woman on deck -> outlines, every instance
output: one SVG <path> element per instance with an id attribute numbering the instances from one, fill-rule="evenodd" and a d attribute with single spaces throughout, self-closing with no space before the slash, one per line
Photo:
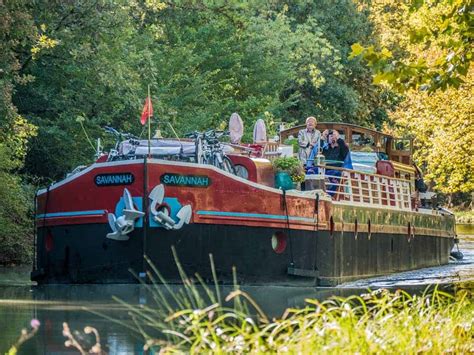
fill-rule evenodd
<path id="1" fill-rule="evenodd" d="M 329 181 L 327 188 L 327 192 L 332 196 L 336 191 L 339 185 L 341 174 L 341 170 L 331 169 L 329 167 L 341 167 L 349 169 L 353 169 L 348 146 L 340 136 L 338 130 L 325 130 L 322 135 L 321 143 L 322 149 L 322 154 L 324 155 L 325 165 L 328 167 L 324 173 Z M 314 160 L 319 151 L 315 147 L 311 152 L 306 165 L 308 173 L 317 173 L 317 167 L 314 167 Z"/>

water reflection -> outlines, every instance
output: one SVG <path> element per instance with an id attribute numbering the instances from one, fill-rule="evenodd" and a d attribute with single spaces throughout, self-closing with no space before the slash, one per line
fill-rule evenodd
<path id="1" fill-rule="evenodd" d="M 93 326 L 98 329 L 102 339 L 101 344 L 109 353 L 132 354 L 142 353 L 143 343 L 142 337 L 126 328 L 127 325 L 133 326 L 125 308 L 112 299 L 113 295 L 133 305 L 143 304 L 153 306 L 153 298 L 143 285 L 51 285 L 31 288 L 26 286 L 10 287 L 0 287 L 0 353 L 5 353 L 18 337 L 20 330 L 28 325 L 33 318 L 40 320 L 41 326 L 38 334 L 21 348 L 20 354 L 60 354 L 77 353 L 71 349 L 65 348 L 62 327 L 63 322 L 67 322 L 72 329 L 83 331 L 85 326 Z M 323 299 L 335 294 L 342 295 L 352 294 L 354 290 L 330 289 L 321 289 L 297 287 L 265 286 L 241 287 L 254 298 L 269 316 L 280 316 L 285 308 L 303 306 L 305 298 L 316 298 Z M 82 342 L 91 346 L 95 343 L 93 337 L 81 336 Z M 234 289 L 230 287 L 222 287 L 221 292 L 225 296 Z M 115 319 L 117 323 L 93 313 L 98 312 Z M 172 286 L 173 292 L 178 292 L 181 286 L 176 285 Z"/>
<path id="2" fill-rule="evenodd" d="M 474 224 L 456 224 L 456 230 L 457 234 L 462 236 L 467 235 L 474 235 Z"/>
<path id="3" fill-rule="evenodd" d="M 62 334 L 62 323 L 66 321 L 73 330 L 83 330 L 86 325 L 94 326 L 100 332 L 102 345 L 108 353 L 133 354 L 142 354 L 143 345 L 142 336 L 126 328 L 133 325 L 124 307 L 111 298 L 115 296 L 133 305 L 146 305 L 153 306 L 153 298 L 143 285 L 63 285 L 31 286 L 29 282 L 29 268 L 0 269 L 0 353 L 5 353 L 18 337 L 21 329 L 29 324 L 32 318 L 40 319 L 41 325 L 38 334 L 20 349 L 20 354 L 68 354 L 77 352 L 64 346 L 65 339 Z M 474 280 L 474 238 L 469 241 L 463 240 L 460 246 L 465 255 L 464 261 L 453 262 L 446 266 L 425 269 L 343 284 L 336 288 L 297 287 L 279 286 L 249 286 L 241 288 L 250 294 L 270 317 L 279 317 L 286 308 L 303 306 L 307 298 L 325 299 L 333 295 L 346 296 L 365 292 L 368 288 L 375 289 L 381 287 L 402 288 L 412 292 L 423 291 L 428 284 L 437 283 L 449 284 L 461 280 Z M 225 295 L 232 291 L 232 287 L 221 287 L 221 293 Z M 171 292 L 178 293 L 181 289 L 180 285 L 171 285 Z M 113 322 L 92 312 L 99 312 L 118 321 Z M 86 336 L 84 342 L 94 342 Z"/>

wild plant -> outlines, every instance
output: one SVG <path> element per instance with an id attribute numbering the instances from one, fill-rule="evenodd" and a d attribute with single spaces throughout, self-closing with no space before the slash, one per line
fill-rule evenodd
<path id="1" fill-rule="evenodd" d="M 133 322 L 128 329 L 140 332 L 145 342 L 144 350 L 157 350 L 163 353 L 185 352 L 248 353 L 276 352 L 305 353 L 327 352 L 334 353 L 389 353 L 400 352 L 461 353 L 474 351 L 473 329 L 474 309 L 472 298 L 473 283 L 469 284 L 454 295 L 441 291 L 437 287 L 428 289 L 422 295 L 413 295 L 402 290 L 393 292 L 383 289 L 345 298 L 335 297 L 322 301 L 307 299 L 305 308 L 288 308 L 280 318 L 269 319 L 255 301 L 237 285 L 236 272 L 234 268 L 234 290 L 225 297 L 221 295 L 212 256 L 210 255 L 211 268 L 214 280 L 214 288 L 208 286 L 198 274 L 188 278 L 173 248 L 175 260 L 184 286 L 176 293 L 148 258 L 150 284 L 140 281 L 153 297 L 153 305 L 131 305 L 117 298 L 119 303 L 126 307 Z"/>

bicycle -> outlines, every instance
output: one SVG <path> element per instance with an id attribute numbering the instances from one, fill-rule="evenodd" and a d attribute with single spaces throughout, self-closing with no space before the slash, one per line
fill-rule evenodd
<path id="1" fill-rule="evenodd" d="M 235 169 L 233 163 L 225 154 L 222 145 L 219 140 L 222 136 L 230 134 L 228 132 L 220 131 L 210 130 L 203 133 L 195 131 L 187 134 L 184 136 L 195 139 L 195 162 L 199 164 L 206 164 L 215 166 L 230 173 L 235 174 Z"/>
<path id="2" fill-rule="evenodd" d="M 112 134 L 115 138 L 115 145 L 113 149 L 110 149 L 108 156 L 107 161 L 128 160 L 135 159 L 135 155 L 134 153 L 136 148 L 140 143 L 137 137 L 129 133 L 120 132 L 113 128 L 114 127 L 105 126 L 104 129 L 106 132 Z M 124 147 L 124 140 L 128 140 L 129 147 Z"/>

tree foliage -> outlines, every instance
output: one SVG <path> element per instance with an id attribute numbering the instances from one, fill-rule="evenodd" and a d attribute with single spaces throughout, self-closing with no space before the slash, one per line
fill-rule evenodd
<path id="1" fill-rule="evenodd" d="M 35 37 L 35 29 L 32 18 L 26 9 L 26 2 L 20 1 L 16 2 L 8 1 L 5 3 L 0 3 L 0 119 L 0 142 L 2 142 L 6 151 L 3 153 L 9 155 L 11 161 L 15 163 L 15 167 L 20 166 L 26 153 L 28 139 L 35 133 L 35 127 L 30 124 L 23 116 L 19 115 L 17 110 L 12 101 L 15 87 L 17 85 L 28 83 L 32 79 L 21 74 L 21 63 L 18 52 L 28 47 L 28 43 Z"/>
<path id="2" fill-rule="evenodd" d="M 430 95 L 425 92 L 419 92 L 414 90 L 407 92 L 406 98 L 397 110 L 390 115 L 403 134 L 413 134 L 416 138 L 416 150 L 414 155 L 415 161 L 427 172 L 426 177 L 435 183 L 436 190 L 449 194 L 460 192 L 469 192 L 474 191 L 474 139 L 473 120 L 474 112 L 472 100 L 474 71 L 471 69 L 464 84 L 458 89 L 450 88 L 444 91 L 438 91 Z"/>
<path id="3" fill-rule="evenodd" d="M 365 13 L 359 12 L 352 1 L 344 0 L 316 2 L 303 0 L 287 5 L 276 2 L 264 6 L 259 2 L 173 1 L 175 2 L 82 0 L 74 2 L 53 1 L 32 3 L 31 12 L 43 42 L 36 37 L 29 44 L 39 53 L 24 50 L 21 74 L 35 79 L 27 85 L 18 87 L 15 102 L 20 112 L 39 127 L 38 136 L 32 142 L 27 158 L 25 171 L 45 178 L 59 179 L 65 171 L 90 160 L 93 153 L 76 119 L 80 118 L 91 136 L 102 136 L 100 127 L 107 124 L 139 135 L 143 133 L 137 121 L 148 83 L 151 87 L 157 121 L 153 125 L 169 136 L 173 134 L 170 125 L 180 134 L 192 130 L 224 125 L 232 112 L 238 111 L 249 129 L 258 118 L 262 118 L 271 126 L 275 121 L 302 122 L 309 115 L 315 115 L 323 121 L 344 121 L 379 127 L 386 118 L 387 94 L 370 83 L 370 71 L 359 61 L 346 58 L 352 44 L 370 37 L 370 23 Z"/>
<path id="4" fill-rule="evenodd" d="M 2 144 L 0 144 L 0 180 L 2 184 L 0 191 L 0 244 L 2 251 L 0 254 L 0 265 L 14 263 L 23 263 L 31 261 L 32 243 L 32 226 L 31 219 L 33 200 L 34 199 L 31 187 L 22 184 L 20 177 L 16 176 L 12 174 L 15 164 L 11 157 L 9 150 Z"/>
<path id="5" fill-rule="evenodd" d="M 0 255 L 0 264 L 26 262 L 30 260 L 32 239 L 31 216 L 31 210 L 33 199 L 29 189 L 15 173 L 22 165 L 27 149 L 29 138 L 35 134 L 35 127 L 28 122 L 23 115 L 20 115 L 12 101 L 12 97 L 16 86 L 26 84 L 32 79 L 20 73 L 21 67 L 19 52 L 28 47 L 28 43 L 34 40 L 36 31 L 32 18 L 28 12 L 26 2 L 20 1 L 0 2 L 0 180 L 2 184 L 0 191 L 0 244 L 2 251 Z"/>
<path id="6" fill-rule="evenodd" d="M 374 83 L 388 86 L 401 92 L 400 105 L 394 106 L 390 115 L 391 121 L 398 129 L 400 135 L 412 135 L 415 139 L 415 160 L 426 173 L 426 177 L 434 183 L 437 190 L 448 194 L 473 191 L 472 171 L 473 165 L 472 156 L 473 152 L 469 144 L 472 139 L 472 70 L 468 71 L 472 56 L 472 43 L 468 40 L 472 34 L 465 30 L 469 22 L 468 15 L 471 10 L 467 1 L 412 1 L 374 0 L 359 2 L 367 7 L 377 35 L 370 46 L 364 47 L 359 44 L 352 45 L 352 58 L 358 54 L 365 59 L 374 71 Z"/>
<path id="7" fill-rule="evenodd" d="M 368 1 L 360 0 L 360 5 L 367 8 L 371 13 L 371 18 L 379 35 L 380 41 L 366 45 L 355 43 L 352 47 L 351 57 L 362 57 L 374 71 L 374 84 L 386 83 L 401 92 L 411 88 L 425 90 L 430 92 L 451 87 L 458 88 L 464 81 L 473 58 L 473 48 L 472 44 L 473 36 L 473 5 L 471 0 L 372 0 Z"/>

